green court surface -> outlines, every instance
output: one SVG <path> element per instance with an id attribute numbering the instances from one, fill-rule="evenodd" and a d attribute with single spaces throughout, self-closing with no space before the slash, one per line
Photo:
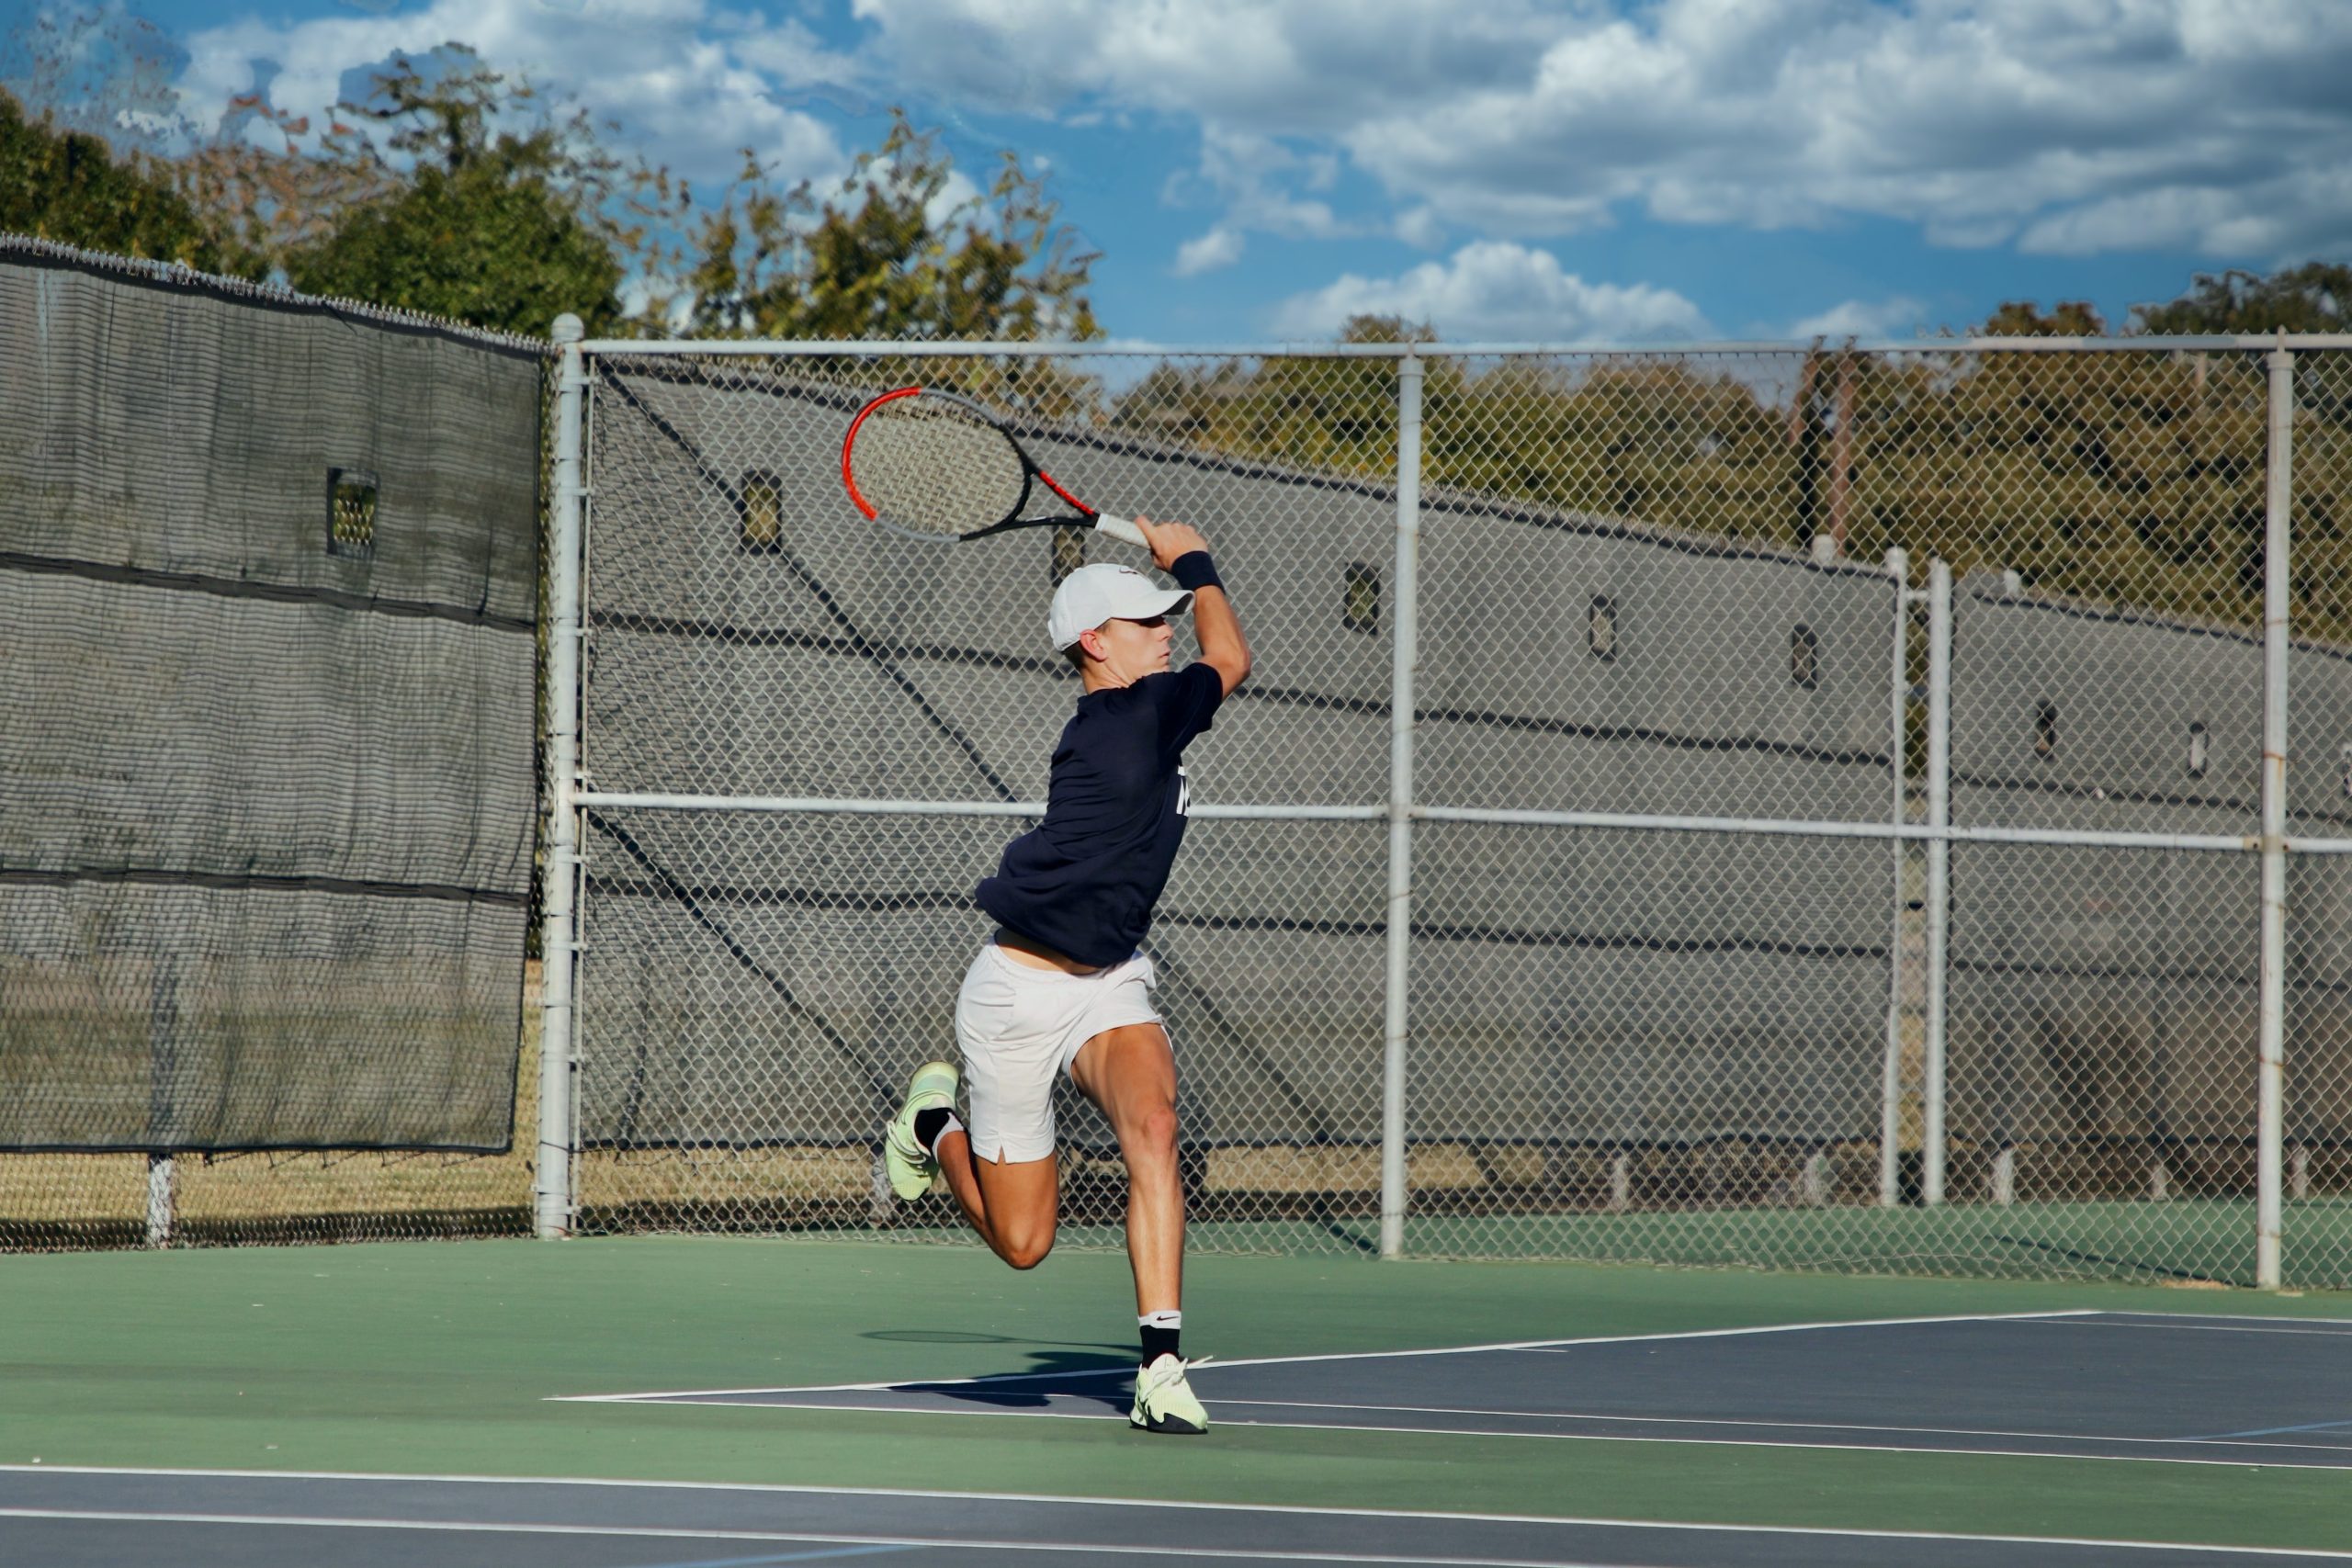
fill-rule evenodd
<path id="1" fill-rule="evenodd" d="M 1132 1355 L 1132 1300 L 1123 1258 L 1066 1251 L 1019 1275 L 974 1248 L 790 1240 L 647 1238 L 24 1256 L 0 1258 L 0 1464 L 615 1478 L 1033 1494 L 2342 1549 L 2352 1540 L 2352 1471 L 1967 1453 L 1220 1426 L 1202 1439 L 1146 1438 L 1117 1423 L 988 1412 L 944 1418 L 905 1412 L 552 1402 L 550 1396 L 953 1378 L 1101 1365 Z M 2352 1298 L 2092 1281 L 2067 1284 L 1809 1276 L 1722 1269 L 1210 1256 L 1189 1263 L 1186 1352 L 1247 1359 L 1909 1317 L 2065 1312 L 2352 1318 Z M 1883 1388 L 1889 1423 L 1902 1422 L 1900 1379 Z"/>

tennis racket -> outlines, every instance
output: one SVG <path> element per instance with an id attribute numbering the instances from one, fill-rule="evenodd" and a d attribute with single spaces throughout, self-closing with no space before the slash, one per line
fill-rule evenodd
<path id="1" fill-rule="evenodd" d="M 975 539 L 1015 529 L 1054 525 L 1086 525 L 1137 546 L 1147 545 L 1142 532 L 1128 519 L 1106 514 L 1079 499 L 1044 470 L 995 416 L 961 396 L 924 387 L 907 387 L 882 394 L 859 410 L 844 438 L 842 458 L 842 479 L 850 498 L 864 516 L 907 536 L 938 541 Z"/>

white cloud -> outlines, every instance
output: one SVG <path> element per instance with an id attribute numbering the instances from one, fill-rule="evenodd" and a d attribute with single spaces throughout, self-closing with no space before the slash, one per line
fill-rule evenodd
<path id="1" fill-rule="evenodd" d="M 1190 276 L 1232 265 L 1241 259 L 1245 243 L 1244 236 L 1236 229 L 1221 224 L 1180 247 L 1173 266 L 1176 276 Z"/>
<path id="2" fill-rule="evenodd" d="M 1369 278 L 1348 273 L 1321 289 L 1295 297 L 1278 307 L 1274 322 L 1276 333 L 1290 339 L 1329 338 L 1351 317 L 1365 314 L 1403 317 L 1408 322 L 1430 324 L 1449 341 L 1637 342 L 1705 337 L 1711 329 L 1695 304 L 1673 290 L 1641 285 L 1592 284 L 1564 271 L 1551 254 L 1509 242 L 1483 241 L 1464 246 L 1447 261 L 1424 263 L 1391 278 Z"/>
<path id="3" fill-rule="evenodd" d="M 1646 3 L 1402 0 L 854 0 L 890 69 L 932 93 L 1043 114 L 1114 105 L 1188 118 L 1202 129 L 1204 182 L 1226 195 L 1228 222 L 1261 227 L 1251 200 L 1309 175 L 1259 163 L 1236 178 L 1231 148 L 1290 147 L 1289 160 L 1336 149 L 1401 207 L 1493 235 L 1555 235 L 1604 223 L 1623 204 L 1671 221 L 1769 228 L 1818 224 L 1841 212 L 1919 223 L 1937 243 L 2087 251 L 2183 245 L 2215 253 L 2352 243 L 2352 208 L 2331 175 L 2352 161 L 2352 6 L 2342 0 L 1650 0 Z"/>
<path id="4" fill-rule="evenodd" d="M 2301 170 L 2258 186 L 2228 191 L 2174 186 L 2120 195 L 2059 212 L 2032 224 L 2018 237 L 2018 249 L 2030 254 L 2082 255 L 2125 248 L 2179 247 L 2232 256 L 2293 257 L 2340 248 L 2352 234 L 2352 164 L 2340 163 L 2330 167 Z"/>
<path id="5" fill-rule="evenodd" d="M 1396 217 L 1394 231 L 1397 239 L 1419 249 L 1434 250 L 1442 243 L 1445 236 L 1444 226 L 1432 209 L 1425 204 L 1408 209 Z"/>
<path id="6" fill-rule="evenodd" d="M 1222 231 L 1232 239 L 1203 253 L 1210 260 L 1232 251 L 1218 265 L 1238 258 L 1240 234 L 1253 231 L 1284 237 L 1325 240 L 1352 237 L 1377 231 L 1373 224 L 1341 218 L 1328 200 L 1310 193 L 1329 191 L 1338 182 L 1340 164 L 1329 152 L 1301 152 L 1272 138 L 1204 128 L 1198 169 L 1170 180 L 1168 196 L 1181 203 L 1199 195 L 1223 207 L 1224 217 L 1200 245 Z"/>
<path id="7" fill-rule="evenodd" d="M 1791 325 L 1787 334 L 1793 339 L 1882 339 L 1913 335 L 1927 323 L 1927 308 L 1920 300 L 1905 296 L 1895 296 L 1881 301 L 1847 300 L 1818 313 L 1799 320 Z"/>
<path id="8" fill-rule="evenodd" d="M 825 122 L 777 100 L 799 92 L 853 85 L 865 67 L 826 51 L 797 22 L 754 27 L 700 0 L 586 0 L 568 6 L 545 0 L 435 0 L 419 9 L 378 15 L 345 15 L 272 24 L 254 17 L 190 32 L 183 40 L 190 58 L 175 86 L 184 114 L 198 125 L 217 124 L 233 96 L 253 90 L 259 62 L 277 67 L 267 87 L 273 106 L 319 121 L 344 94 L 346 73 L 378 67 L 395 54 L 427 55 L 451 39 L 464 39 L 495 70 L 520 74 L 619 120 L 650 157 L 700 183 L 730 179 L 739 169 L 739 149 L 751 148 L 782 182 L 838 176 L 848 159 Z"/>

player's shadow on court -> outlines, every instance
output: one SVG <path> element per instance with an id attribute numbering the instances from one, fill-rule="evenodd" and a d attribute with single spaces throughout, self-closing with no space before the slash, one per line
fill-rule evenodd
<path id="1" fill-rule="evenodd" d="M 1038 1409 L 1058 1401 L 1098 1404 L 1124 1413 L 1132 1396 L 1131 1378 L 1116 1375 L 1132 1372 L 1136 1358 L 1132 1346 L 1068 1341 L 1043 1341 L 1018 1337 L 949 1329 L 891 1329 L 864 1332 L 861 1337 L 894 1343 L 1023 1345 L 1042 1348 L 1029 1352 L 1033 1367 L 1025 1371 L 991 1374 L 980 1380 L 897 1384 L 900 1392 L 919 1392 L 958 1402 L 1005 1409 Z"/>
<path id="2" fill-rule="evenodd" d="M 1031 1370 L 973 1381 L 916 1385 L 927 1393 L 954 1402 L 1010 1410 L 1040 1409 L 1057 1404 L 1097 1404 L 1124 1414 L 1132 1397 L 1133 1350 L 1103 1348 L 1102 1354 L 1090 1348 L 1033 1352 Z"/>
<path id="3" fill-rule="evenodd" d="M 895 1343 L 953 1344 L 979 1344 L 1046 1347 L 1031 1354 L 1034 1360 L 1054 1364 L 1040 1371 L 1070 1370 L 1089 1362 L 1090 1358 L 1068 1356 L 1066 1352 L 1100 1352 L 1091 1362 L 1106 1368 L 1132 1364 L 1135 1358 L 1135 1345 L 1080 1341 L 1041 1340 L 1029 1337 L 955 1330 L 908 1329 L 866 1331 L 860 1337 Z M 1023 1376 L 1030 1374 L 1017 1373 L 996 1376 Z"/>

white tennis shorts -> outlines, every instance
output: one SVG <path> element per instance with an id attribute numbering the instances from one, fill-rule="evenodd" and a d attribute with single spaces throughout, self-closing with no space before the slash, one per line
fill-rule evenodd
<path id="1" fill-rule="evenodd" d="M 996 1162 L 1041 1160 L 1056 1152 L 1053 1093 L 1057 1076 L 1068 1071 L 1082 1046 L 1093 1036 L 1126 1025 L 1163 1022 L 1148 996 L 1156 976 L 1149 960 L 1139 953 L 1093 973 L 1077 976 L 1020 964 L 992 942 L 984 945 L 967 970 L 957 998 L 955 1020 L 968 1095 L 968 1132 L 976 1156 Z"/>

